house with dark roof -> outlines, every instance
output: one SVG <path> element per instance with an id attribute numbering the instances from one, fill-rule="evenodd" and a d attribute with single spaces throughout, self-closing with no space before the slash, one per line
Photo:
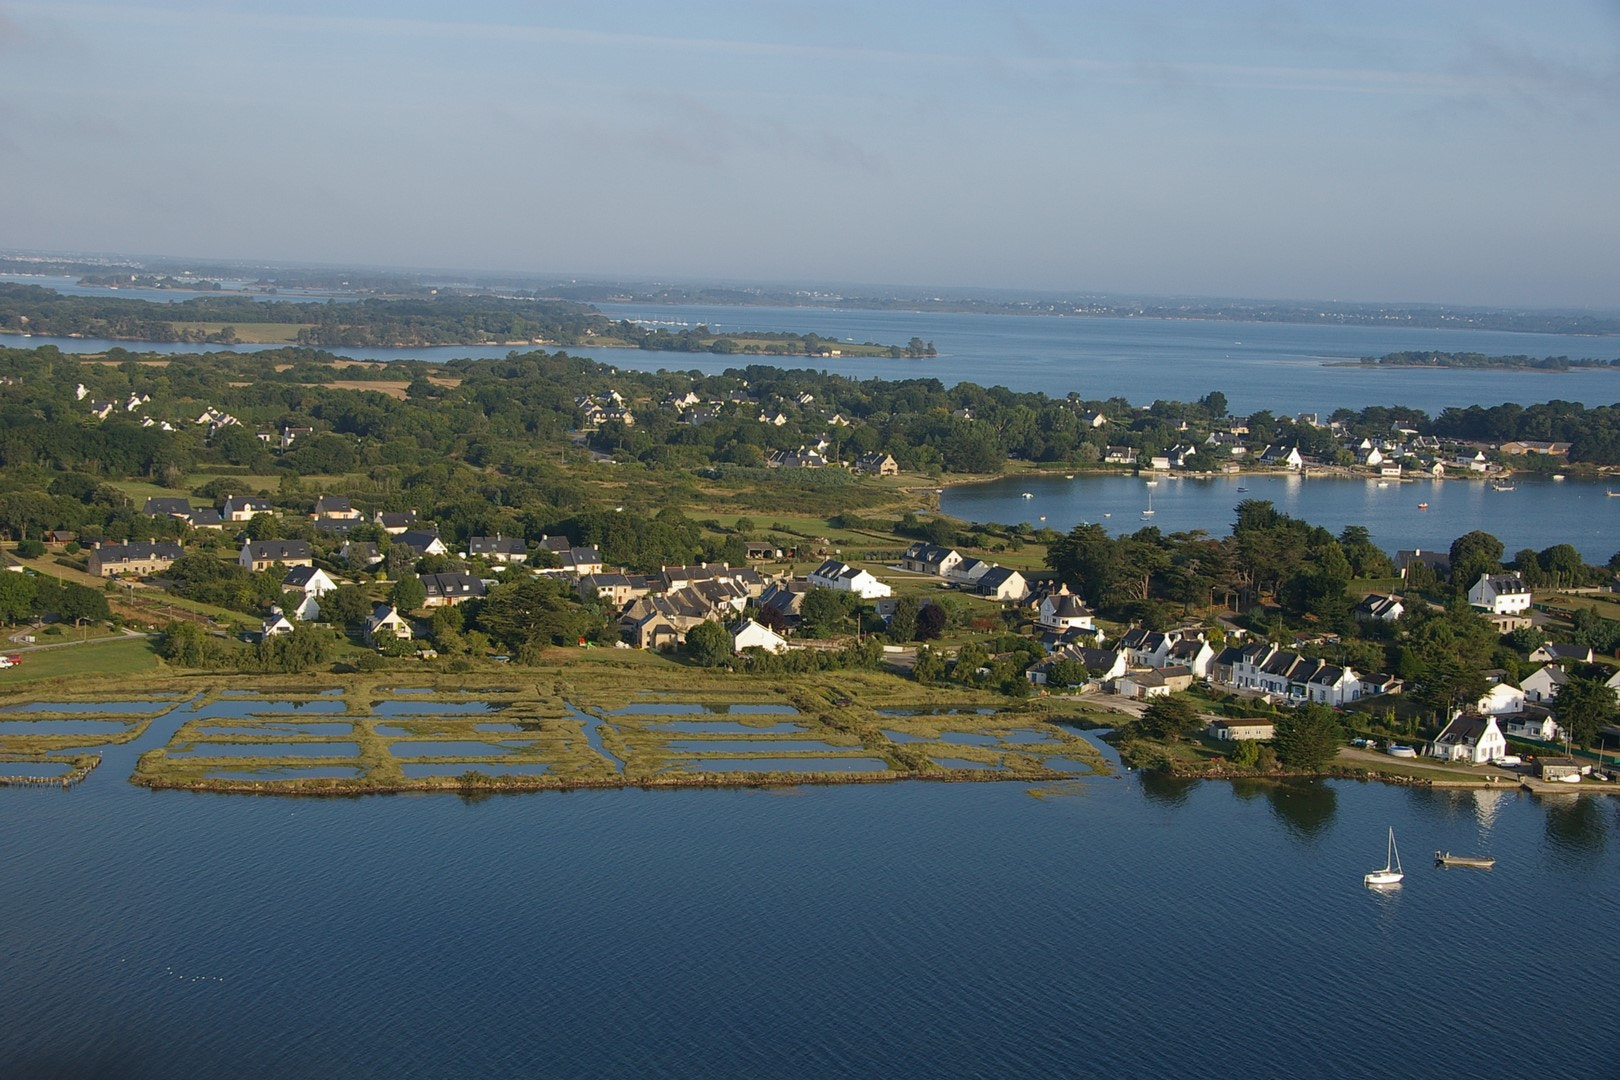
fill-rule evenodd
<path id="1" fill-rule="evenodd" d="M 1392 595 L 1370 593 L 1351 611 L 1355 618 L 1362 621 L 1392 623 L 1399 619 L 1405 610 L 1402 598 Z"/>
<path id="2" fill-rule="evenodd" d="M 426 594 L 423 604 L 424 608 L 451 606 L 473 599 L 481 598 L 487 594 L 481 579 L 462 572 L 447 572 L 443 573 L 418 575 Z"/>
<path id="3" fill-rule="evenodd" d="M 363 634 L 366 644 L 376 647 L 379 636 L 391 635 L 400 640 L 411 640 L 413 636 L 411 625 L 393 606 L 379 603 L 365 621 Z"/>
<path id="4" fill-rule="evenodd" d="M 1402 579 L 1407 578 L 1411 566 L 1415 564 L 1423 564 L 1433 571 L 1438 578 L 1449 575 L 1451 566 L 1449 552 L 1433 551 L 1420 549 L 1398 550 L 1396 561 L 1399 574 Z"/>
<path id="5" fill-rule="evenodd" d="M 899 560 L 901 567 L 908 571 L 946 577 L 963 561 L 963 556 L 953 549 L 923 542 L 917 542 L 908 547 Z"/>
<path id="6" fill-rule="evenodd" d="M 417 520 L 417 514 L 415 510 L 398 512 L 380 511 L 374 515 L 373 523 L 387 533 L 393 536 L 399 535 L 413 528 Z"/>
<path id="7" fill-rule="evenodd" d="M 875 451 L 860 456 L 855 462 L 855 471 L 869 475 L 888 476 L 899 475 L 899 467 L 892 455 L 881 451 Z"/>
<path id="8" fill-rule="evenodd" d="M 143 507 L 142 513 L 149 516 L 157 517 L 166 516 L 189 521 L 192 514 L 192 508 L 188 499 L 175 497 L 152 497 L 147 499 Z"/>
<path id="9" fill-rule="evenodd" d="M 1094 612 L 1085 605 L 1079 596 L 1070 592 L 1065 584 L 1055 593 L 1049 594 L 1040 601 L 1036 621 L 1040 627 L 1058 630 L 1077 629 L 1091 632 L 1095 629 Z"/>
<path id="10" fill-rule="evenodd" d="M 976 595 L 1000 602 L 1020 602 L 1029 595 L 1030 587 L 1022 573 L 1015 569 L 1005 567 L 995 566 L 990 568 L 977 578 L 973 585 Z"/>
<path id="11" fill-rule="evenodd" d="M 270 513 L 274 511 L 268 500 L 255 497 L 242 496 L 227 498 L 221 515 L 228 522 L 247 522 L 259 514 Z"/>
<path id="12" fill-rule="evenodd" d="M 265 540 L 245 542 L 238 559 L 240 566 L 255 572 L 265 570 L 279 564 L 286 567 L 307 567 L 313 565 L 313 554 L 310 544 L 303 540 Z"/>
<path id="13" fill-rule="evenodd" d="M 1547 643 L 1532 651 L 1528 658 L 1533 662 L 1539 662 L 1559 664 L 1579 663 L 1584 664 L 1593 663 L 1594 653 L 1590 647 L 1568 643 Z"/>
<path id="14" fill-rule="evenodd" d="M 1469 713 L 1459 713 L 1446 726 L 1436 738 L 1428 752 L 1430 756 L 1449 761 L 1458 761 L 1473 764 L 1483 764 L 1506 755 L 1506 740 L 1494 716 L 1485 716 Z"/>
<path id="15" fill-rule="evenodd" d="M 98 577 L 111 577 L 118 574 L 146 576 L 162 573 L 184 554 L 182 547 L 174 542 L 127 542 L 118 544 L 100 543 L 93 546 L 88 554 L 87 572 Z"/>
<path id="16" fill-rule="evenodd" d="M 437 532 L 423 529 L 413 529 L 405 532 L 394 538 L 393 545 L 402 546 L 413 552 L 418 558 L 429 555 L 448 555 L 448 550 L 440 538 Z"/>
<path id="17" fill-rule="evenodd" d="M 1468 600 L 1470 605 L 1495 615 L 1509 615 L 1529 610 L 1532 598 L 1530 589 L 1517 573 L 1493 575 L 1483 572 L 1480 577 L 1468 591 Z"/>
<path id="18" fill-rule="evenodd" d="M 864 599 L 872 599 L 890 596 L 893 590 L 867 571 L 834 559 L 828 559 L 806 576 L 810 585 L 853 593 Z"/>
<path id="19" fill-rule="evenodd" d="M 321 496 L 315 503 L 311 516 L 312 520 L 319 522 L 339 522 L 358 523 L 364 520 L 364 515 L 353 508 L 349 498 L 337 496 Z"/>
<path id="20" fill-rule="evenodd" d="M 505 537 L 498 534 L 494 536 L 475 536 L 469 538 L 467 553 L 468 557 L 482 558 L 494 563 L 519 564 L 524 563 L 528 557 L 527 544 L 522 538 Z"/>

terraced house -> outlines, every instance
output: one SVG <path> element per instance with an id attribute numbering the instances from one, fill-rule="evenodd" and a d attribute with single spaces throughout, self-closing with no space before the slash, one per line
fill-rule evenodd
<path id="1" fill-rule="evenodd" d="M 119 574 L 146 576 L 162 573 L 185 553 L 179 544 L 171 542 L 127 542 L 114 544 L 102 543 L 93 547 L 88 556 L 87 569 L 90 574 L 101 577 L 112 577 Z"/>

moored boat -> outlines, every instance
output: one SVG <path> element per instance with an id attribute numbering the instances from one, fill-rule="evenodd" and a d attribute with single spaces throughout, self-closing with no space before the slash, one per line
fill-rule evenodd
<path id="1" fill-rule="evenodd" d="M 1364 874 L 1364 884 L 1368 886 L 1384 886 L 1400 884 L 1404 876 L 1400 863 L 1392 826 L 1388 834 L 1388 849 L 1386 867 Z"/>
<path id="2" fill-rule="evenodd" d="M 1435 851 L 1435 863 L 1445 866 L 1469 867 L 1487 869 L 1492 869 L 1496 861 L 1494 857 L 1480 856 L 1455 855 L 1449 852 Z"/>

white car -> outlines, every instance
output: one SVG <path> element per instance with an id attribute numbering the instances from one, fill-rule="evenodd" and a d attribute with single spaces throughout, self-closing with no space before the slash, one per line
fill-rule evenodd
<path id="1" fill-rule="evenodd" d="M 1408 759 L 1414 758 L 1418 755 L 1412 747 L 1396 744 L 1389 747 L 1386 752 L 1389 756 Z"/>
<path id="2" fill-rule="evenodd" d="M 1517 766 L 1522 763 L 1521 757 L 1517 755 L 1504 755 L 1491 760 L 1490 764 L 1500 767 L 1508 767 Z"/>

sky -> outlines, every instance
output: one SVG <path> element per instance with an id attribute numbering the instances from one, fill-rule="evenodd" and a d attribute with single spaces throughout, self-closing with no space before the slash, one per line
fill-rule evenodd
<path id="1" fill-rule="evenodd" d="M 1620 309 L 1620 0 L 1404 0 L 1169 2 L 792 2 L 297 0 L 0 1 L 0 248 L 385 266 L 518 270 L 596 279 L 872 283 L 1067 292 Z"/>

